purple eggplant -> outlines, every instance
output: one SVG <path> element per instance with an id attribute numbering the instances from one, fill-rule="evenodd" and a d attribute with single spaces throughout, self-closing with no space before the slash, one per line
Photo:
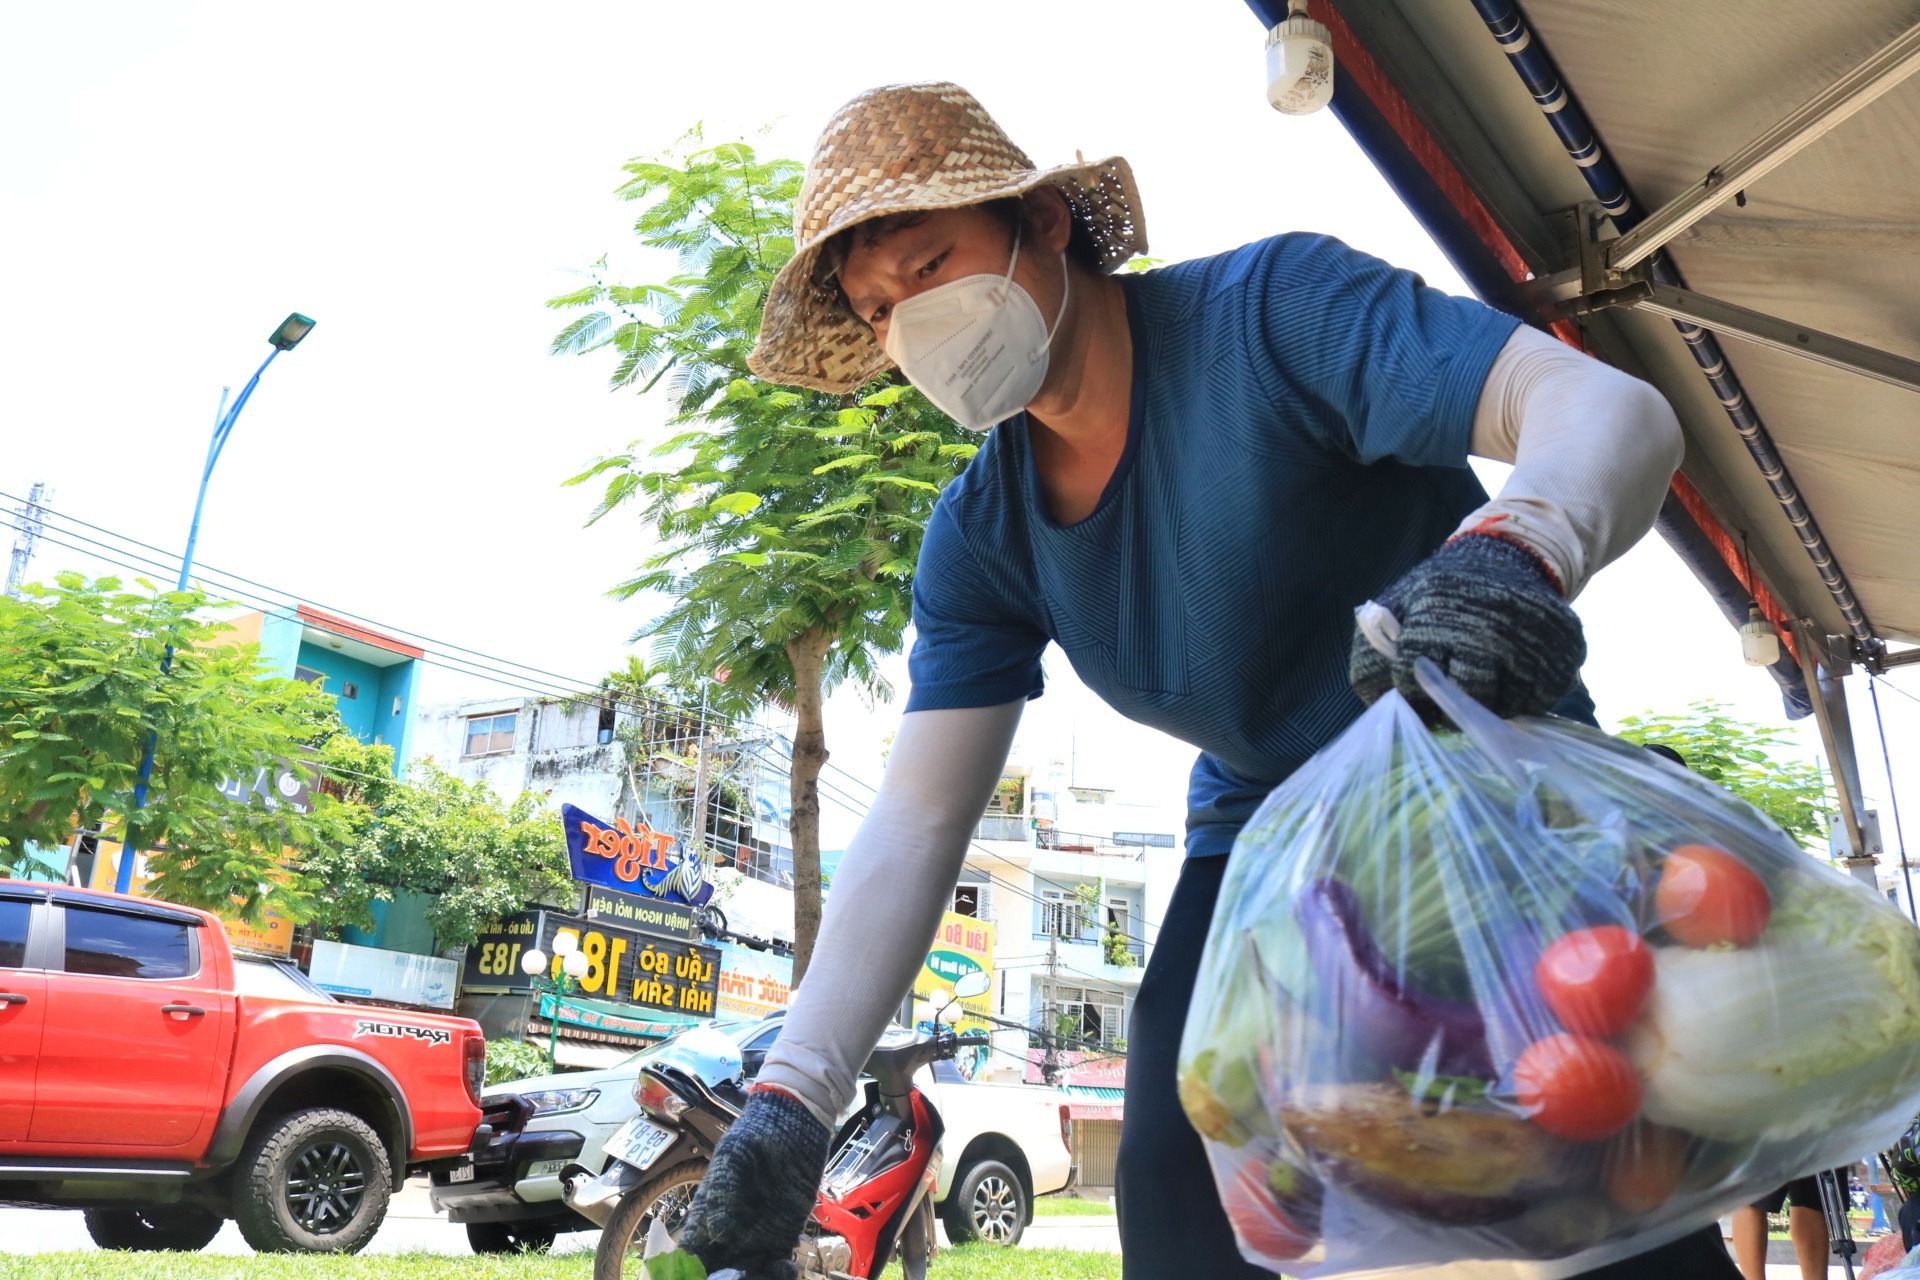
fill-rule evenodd
<path id="1" fill-rule="evenodd" d="M 1349 1047 L 1389 1068 L 1423 1074 L 1492 1080 L 1495 1076 L 1489 1056 L 1485 1023 L 1476 1007 L 1426 994 L 1401 981 L 1373 941 L 1352 888 L 1336 878 L 1320 878 L 1304 886 L 1293 906 L 1320 992 L 1318 1003 L 1336 1035 Z"/>

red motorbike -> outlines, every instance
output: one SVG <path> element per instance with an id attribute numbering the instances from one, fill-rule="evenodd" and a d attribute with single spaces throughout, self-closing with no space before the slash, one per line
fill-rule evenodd
<path id="1" fill-rule="evenodd" d="M 969 1046 L 987 1044 L 985 1035 L 959 1035 L 937 1021 L 933 1033 L 892 1032 L 867 1061 L 864 1104 L 842 1124 L 834 1140 L 814 1211 L 792 1260 L 802 1280 L 876 1280 L 896 1256 L 908 1280 L 924 1280 L 934 1245 L 933 1193 L 939 1174 L 943 1125 L 933 1103 L 912 1083 L 916 1072 Z M 723 1035 L 693 1031 L 644 1066 L 635 1091 L 643 1111 L 606 1145 L 609 1162 L 597 1179 L 582 1170 L 564 1180 L 567 1204 L 604 1227 L 595 1260 L 594 1280 L 640 1280 L 643 1256 L 677 1233 L 714 1146 L 745 1104 L 739 1053 Z"/>

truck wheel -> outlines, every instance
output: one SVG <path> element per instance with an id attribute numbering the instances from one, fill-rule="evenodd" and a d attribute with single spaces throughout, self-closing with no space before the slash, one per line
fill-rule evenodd
<path id="1" fill-rule="evenodd" d="M 687 1216 L 693 1194 L 707 1171 L 707 1160 L 693 1160 L 676 1165 L 646 1180 L 622 1197 L 607 1223 L 595 1254 L 592 1280 L 645 1280 L 642 1258 L 649 1229 L 656 1218 L 671 1236 L 677 1236 Z"/>
<path id="2" fill-rule="evenodd" d="M 1017 1245 L 1023 1234 L 1028 1215 L 1026 1190 L 1018 1175 L 1002 1162 L 982 1159 L 961 1169 L 941 1210 L 951 1244 L 985 1242 L 1010 1247 Z"/>
<path id="3" fill-rule="evenodd" d="M 235 1168 L 234 1215 L 244 1239 L 258 1252 L 357 1252 L 365 1246 L 384 1220 L 393 1183 L 387 1154 L 376 1132 L 356 1115 L 336 1109 L 318 1108 L 295 1112 L 266 1125 L 252 1136 Z"/>
<path id="4" fill-rule="evenodd" d="M 209 1210 L 185 1205 L 170 1205 L 151 1209 L 131 1208 L 100 1208 L 85 1210 L 84 1219 L 89 1235 L 100 1248 L 112 1250 L 154 1251 L 161 1250 L 198 1251 L 211 1242 L 221 1229 L 224 1219 Z"/>
<path id="5" fill-rule="evenodd" d="M 559 1233 L 559 1228 L 550 1223 L 534 1222 L 473 1222 L 465 1225 L 469 1246 L 477 1254 L 540 1253 L 550 1250 Z"/>

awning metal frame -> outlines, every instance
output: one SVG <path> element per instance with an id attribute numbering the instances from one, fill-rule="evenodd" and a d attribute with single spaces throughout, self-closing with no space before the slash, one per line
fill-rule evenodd
<path id="1" fill-rule="evenodd" d="M 1713 210 L 1798 153 L 1920 69 L 1920 24 L 1914 25 L 1710 171 L 1694 185 L 1652 213 L 1612 243 L 1605 254 L 1608 268 L 1624 272 L 1642 263 Z"/>
<path id="2" fill-rule="evenodd" d="M 1625 308 L 1654 313 L 1718 333 L 1730 335 L 1909 390 L 1920 391 L 1920 361 L 1905 357 L 1658 280 L 1647 262 L 1623 271 L 1612 266 L 1614 248 L 1626 237 L 1602 238 L 1611 218 L 1598 202 L 1585 202 L 1574 212 L 1579 235 L 1580 266 L 1550 275 L 1529 285 L 1528 292 L 1541 304 L 1564 316 L 1582 316 L 1610 308 Z"/>

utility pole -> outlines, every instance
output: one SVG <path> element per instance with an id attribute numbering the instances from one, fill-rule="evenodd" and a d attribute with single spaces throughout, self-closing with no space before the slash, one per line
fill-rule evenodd
<path id="1" fill-rule="evenodd" d="M 1042 1032 L 1043 1060 L 1041 1066 L 1044 1083 L 1051 1087 L 1057 1085 L 1060 1072 L 1054 1021 L 1057 1017 L 1053 998 L 1054 982 L 1058 974 L 1057 944 L 1058 943 L 1058 923 L 1049 933 L 1048 976 L 1048 999 L 1042 1002 L 1043 1028 Z"/>
<path id="2" fill-rule="evenodd" d="M 17 597 L 24 582 L 27 569 L 37 541 L 43 529 L 45 512 L 49 509 L 52 494 L 45 482 L 34 482 L 25 504 L 19 511 L 18 530 L 13 546 L 4 593 L 9 597 Z"/>
<path id="3" fill-rule="evenodd" d="M 693 811 L 690 824 L 690 844 L 697 850 L 704 851 L 706 834 L 711 752 L 711 735 L 705 734 L 702 724 L 703 733 L 697 743 L 693 795 Z"/>

